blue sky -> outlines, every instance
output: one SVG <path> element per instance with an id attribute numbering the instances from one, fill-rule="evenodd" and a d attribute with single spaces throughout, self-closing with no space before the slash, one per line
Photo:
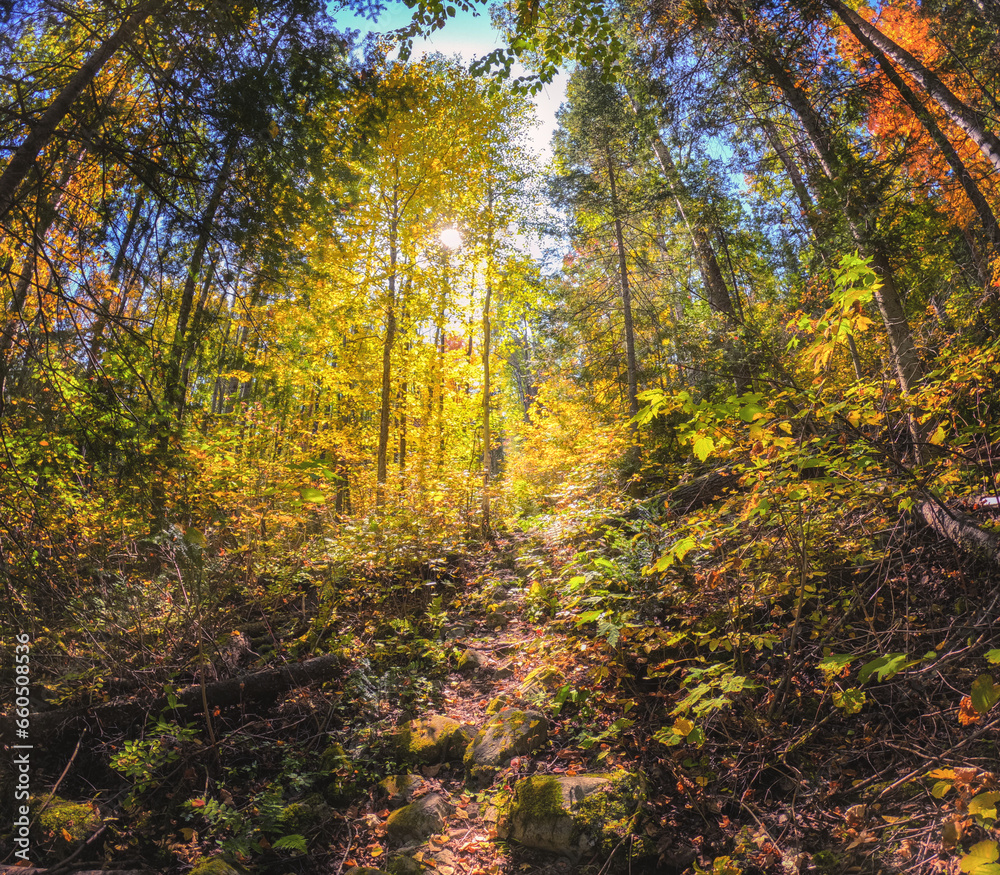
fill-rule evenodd
<path id="1" fill-rule="evenodd" d="M 484 5 L 478 17 L 471 12 L 460 12 L 430 38 L 416 40 L 413 55 L 416 59 L 426 53 L 439 52 L 448 56 L 459 54 L 466 63 L 504 45 L 503 39 L 492 25 L 488 10 Z M 565 96 L 567 76 L 562 73 L 533 98 L 537 123 L 532 141 L 537 152 L 545 158 L 550 157 L 549 142 L 556 125 L 555 114 Z M 343 10 L 333 13 L 340 26 L 362 31 L 362 35 L 371 32 L 386 32 L 407 26 L 411 19 L 411 11 L 402 2 L 391 2 L 375 23 Z M 515 68 L 515 75 L 523 73 Z"/>

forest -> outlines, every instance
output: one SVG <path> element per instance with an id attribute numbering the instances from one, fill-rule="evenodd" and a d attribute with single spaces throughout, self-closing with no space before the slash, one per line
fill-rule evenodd
<path id="1" fill-rule="evenodd" d="M 0 873 L 224 875 L 445 875 L 665 873 L 669 875 L 1000 875 L 1000 1 L 988 0 L 522 0 L 406 0 L 411 24 L 385 31 L 380 0 L 5 0 L 0 14 Z M 420 50 L 420 39 L 458 27 L 474 12 L 492 22 L 504 46 L 470 62 Z M 533 148 L 534 95 L 561 76 L 568 82 L 548 155 Z"/>

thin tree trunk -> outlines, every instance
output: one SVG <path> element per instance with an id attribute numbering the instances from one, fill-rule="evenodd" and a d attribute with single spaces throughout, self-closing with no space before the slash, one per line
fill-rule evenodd
<path id="1" fill-rule="evenodd" d="M 381 507 L 385 500 L 385 486 L 387 478 L 387 454 L 389 435 L 391 383 L 391 356 L 396 337 L 396 267 L 398 256 L 398 203 L 394 199 L 389 231 L 389 263 L 386 335 L 383 345 L 380 406 L 380 419 L 377 456 L 377 473 L 376 506 Z"/>
<path id="2" fill-rule="evenodd" d="M 617 194 L 616 178 L 610 155 L 606 153 L 605 157 L 609 178 L 612 214 L 617 248 L 617 256 L 624 323 L 628 393 L 628 406 L 630 417 L 636 417 L 639 408 L 638 401 L 637 372 L 634 337 L 634 329 L 631 305 L 631 298 L 627 260 Z"/>
<path id="3" fill-rule="evenodd" d="M 844 190 L 840 172 L 840 162 L 832 147 L 829 136 L 822 121 L 805 94 L 792 80 L 789 74 L 773 55 L 765 54 L 762 59 L 768 72 L 801 122 L 811 145 L 830 184 L 837 194 L 853 238 L 858 247 L 871 256 L 873 268 L 880 278 L 881 285 L 874 296 L 888 335 L 892 361 L 901 390 L 908 393 L 920 380 L 922 368 L 889 262 L 879 247 L 869 240 L 864 229 L 864 215 L 874 210 L 874 205 L 859 195 L 860 204 Z"/>
<path id="4" fill-rule="evenodd" d="M 235 157 L 236 143 L 233 139 L 228 145 L 200 224 L 200 230 L 184 284 L 166 375 L 164 397 L 167 409 L 173 409 L 178 426 L 183 419 L 185 399 L 185 389 L 182 370 L 190 341 L 188 327 L 194 308 L 195 291 L 200 277 L 203 262 L 215 225 L 215 218 L 229 180 L 232 163 Z"/>

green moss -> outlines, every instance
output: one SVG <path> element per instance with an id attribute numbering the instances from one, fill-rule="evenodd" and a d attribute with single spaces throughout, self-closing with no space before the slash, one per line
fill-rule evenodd
<path id="1" fill-rule="evenodd" d="M 280 817 L 281 824 L 288 832 L 302 833 L 325 822 L 331 815 L 331 809 L 319 795 L 313 794 L 301 801 L 293 803 L 285 807 Z"/>
<path id="2" fill-rule="evenodd" d="M 198 862 L 188 875 L 243 875 L 245 870 L 236 868 L 220 856 Z"/>
<path id="3" fill-rule="evenodd" d="M 494 698 L 488 705 L 485 713 L 490 716 L 496 715 L 511 703 L 511 698 L 505 694 L 502 694 Z"/>
<path id="4" fill-rule="evenodd" d="M 453 756 L 459 757 L 465 752 L 470 740 L 469 733 L 456 721 L 440 715 L 436 715 L 412 721 L 398 730 L 395 737 L 395 744 L 398 756 L 405 762 L 433 763 L 444 761 Z"/>
<path id="5" fill-rule="evenodd" d="M 59 797 L 53 797 L 38 817 L 35 828 L 41 832 L 41 846 L 49 853 L 58 858 L 73 850 L 90 836 L 101 825 L 101 818 L 90 804 L 70 802 Z M 32 801 L 32 807 L 37 810 L 44 800 L 43 796 Z"/>

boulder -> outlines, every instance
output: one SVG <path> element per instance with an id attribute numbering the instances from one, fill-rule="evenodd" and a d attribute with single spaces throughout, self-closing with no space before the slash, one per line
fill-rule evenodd
<path id="1" fill-rule="evenodd" d="M 442 715 L 433 715 L 414 720 L 400 728 L 395 734 L 395 745 L 398 755 L 402 761 L 429 764 L 444 762 L 452 758 L 457 759 L 462 757 L 470 741 L 470 733 L 457 721 Z"/>
<path id="2" fill-rule="evenodd" d="M 490 665 L 490 661 L 486 654 L 471 648 L 467 648 L 457 659 L 456 664 L 457 669 L 464 673 L 473 673 L 477 671 L 487 669 Z"/>
<path id="3" fill-rule="evenodd" d="M 81 803 L 69 801 L 54 795 L 39 815 L 38 812 L 43 797 L 33 797 L 30 803 L 35 821 L 32 831 L 34 835 L 33 850 L 38 850 L 46 858 L 61 859 L 73 851 L 96 831 L 102 825 L 102 819 L 96 808 L 89 803 Z"/>
<path id="4" fill-rule="evenodd" d="M 412 801 L 414 795 L 426 785 L 426 781 L 418 775 L 407 774 L 388 777 L 378 784 L 380 791 L 386 798 L 388 806 L 395 809 Z"/>
<path id="5" fill-rule="evenodd" d="M 214 858 L 204 859 L 197 863 L 194 868 L 190 871 L 189 875 L 245 875 L 246 870 L 228 861 L 222 857 L 212 857 Z"/>
<path id="6" fill-rule="evenodd" d="M 447 816 L 455 810 L 441 794 L 433 793 L 422 797 L 392 813 L 386 822 L 386 839 L 391 846 L 398 847 L 411 844 L 420 844 L 432 835 L 443 830 Z"/>
<path id="7" fill-rule="evenodd" d="M 527 754 L 547 740 L 549 727 L 547 719 L 540 712 L 504 709 L 487 722 L 477 734 L 465 753 L 464 762 L 469 780 L 478 784 L 490 783 L 497 770 L 508 764 L 512 757 Z"/>
<path id="8" fill-rule="evenodd" d="M 497 826 L 498 836 L 530 847 L 563 855 L 575 861 L 587 854 L 596 853 L 603 859 L 609 859 L 614 850 L 632 831 L 632 819 L 645 800 L 645 784 L 640 776 L 625 772 L 612 775 L 536 776 L 518 781 L 510 800 L 501 808 Z M 637 850 L 643 853 L 642 840 L 637 838 Z"/>

